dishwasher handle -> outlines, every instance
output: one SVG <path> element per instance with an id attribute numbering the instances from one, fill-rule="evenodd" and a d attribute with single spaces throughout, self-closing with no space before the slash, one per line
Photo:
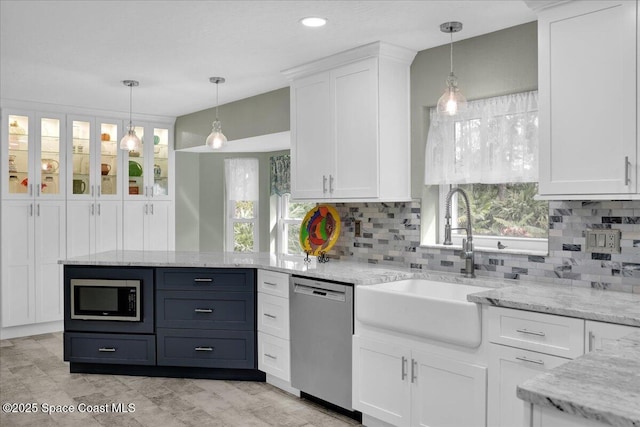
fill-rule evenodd
<path id="1" fill-rule="evenodd" d="M 312 286 L 296 283 L 294 285 L 294 293 L 300 294 L 343 302 L 346 301 L 346 291 L 341 291 L 333 290 L 320 287 Z"/>

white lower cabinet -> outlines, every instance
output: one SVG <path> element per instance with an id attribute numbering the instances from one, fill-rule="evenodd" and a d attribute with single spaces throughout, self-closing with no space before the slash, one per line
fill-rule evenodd
<path id="1" fill-rule="evenodd" d="M 486 398 L 487 368 L 476 364 L 425 352 L 412 347 L 356 335 L 353 339 L 354 370 L 353 387 L 353 404 L 354 408 L 372 417 L 399 427 L 406 426 L 486 426 Z"/>
<path id="2" fill-rule="evenodd" d="M 173 250 L 175 237 L 174 224 L 173 203 L 166 201 L 125 201 L 123 212 L 124 217 L 123 226 L 123 250 Z"/>
<path id="3" fill-rule="evenodd" d="M 504 427 L 525 426 L 530 423 L 525 418 L 525 403 L 516 397 L 516 389 L 518 385 L 537 375 L 571 360 L 583 354 L 584 344 L 584 320 L 562 316 L 497 307 L 489 307 L 487 316 L 489 342 L 488 425 L 492 427 Z"/>
<path id="4" fill-rule="evenodd" d="M 492 427 L 516 427 L 525 425 L 525 403 L 516 397 L 516 389 L 518 385 L 537 375 L 571 360 L 569 359 L 496 344 L 490 344 L 489 355 L 489 390 L 488 399 L 489 403 L 488 420 L 488 425 Z"/>
<path id="5" fill-rule="evenodd" d="M 63 316 L 62 266 L 57 261 L 66 257 L 65 210 L 65 201 L 47 201 L 43 202 L 25 201 L 11 201 L 3 200 L 2 215 L 2 328 L 7 327 L 62 320 Z"/>
<path id="6" fill-rule="evenodd" d="M 122 203 L 118 201 L 97 202 L 93 201 L 67 201 L 67 256 L 72 257 L 85 255 L 112 250 L 118 250 L 122 248 Z"/>
<path id="7" fill-rule="evenodd" d="M 630 326 L 607 323 L 587 320 L 585 323 L 585 353 L 600 349 L 637 330 L 638 328 Z"/>
<path id="8" fill-rule="evenodd" d="M 298 396 L 300 391 L 291 387 L 290 342 L 289 299 L 289 278 L 288 274 L 259 269 L 257 273 L 257 287 L 258 293 L 257 316 L 258 342 L 258 369 L 266 373 L 266 381 L 271 384 Z"/>

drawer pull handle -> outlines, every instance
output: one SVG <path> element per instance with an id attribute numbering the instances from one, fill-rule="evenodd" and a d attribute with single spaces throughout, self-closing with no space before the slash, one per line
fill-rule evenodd
<path id="1" fill-rule="evenodd" d="M 264 316 L 274 319 L 275 319 L 278 317 L 276 316 L 268 313 L 264 313 Z"/>
<path id="2" fill-rule="evenodd" d="M 401 362 L 401 380 L 405 381 L 404 380 L 407 376 L 406 367 L 407 359 L 403 356 L 402 355 Z"/>
<path id="3" fill-rule="evenodd" d="M 213 279 L 211 278 L 196 278 L 195 277 L 194 282 L 199 283 L 208 283 L 213 282 Z"/>
<path id="4" fill-rule="evenodd" d="M 213 309 L 203 308 L 197 308 L 193 310 L 197 313 L 213 313 Z"/>
<path id="5" fill-rule="evenodd" d="M 277 360 L 277 356 L 274 356 L 268 353 L 265 353 L 265 356 L 275 360 Z"/>
<path id="6" fill-rule="evenodd" d="M 100 352 L 116 352 L 116 349 L 114 348 L 108 348 L 102 347 L 97 350 Z"/>
<path id="7" fill-rule="evenodd" d="M 545 333 L 544 332 L 530 331 L 526 329 L 522 328 L 524 329 L 516 329 L 516 331 L 520 333 L 538 336 L 543 337 L 545 337 Z"/>
<path id="8" fill-rule="evenodd" d="M 522 356 L 516 356 L 515 359 L 526 362 L 540 365 L 544 365 L 544 361 L 540 360 L 529 359 L 529 358 Z"/>
<path id="9" fill-rule="evenodd" d="M 201 351 L 212 352 L 214 349 L 211 347 L 195 347 L 195 351 Z"/>
<path id="10" fill-rule="evenodd" d="M 277 286 L 277 284 L 275 283 L 264 281 L 263 284 L 273 286 Z"/>

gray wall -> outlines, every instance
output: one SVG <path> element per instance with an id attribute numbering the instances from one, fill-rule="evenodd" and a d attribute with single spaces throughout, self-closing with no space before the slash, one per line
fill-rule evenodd
<path id="1" fill-rule="evenodd" d="M 274 153 L 238 154 L 218 154 L 212 153 L 200 154 L 176 152 L 176 250 L 191 251 L 222 251 L 224 239 L 224 158 L 253 156 L 259 159 L 261 194 L 261 202 L 259 207 L 260 223 L 260 251 L 269 251 L 270 234 L 269 229 L 269 157 Z M 222 123 L 224 133 L 228 140 L 235 140 L 286 131 L 290 129 L 289 88 L 287 87 L 220 106 L 218 115 Z M 176 118 L 175 127 L 175 149 L 188 148 L 202 145 L 211 131 L 211 123 L 215 116 L 215 107 Z"/>
<path id="2" fill-rule="evenodd" d="M 537 71 L 537 21 L 521 25 L 454 43 L 454 72 L 458 78 L 460 90 L 468 100 L 483 98 L 537 89 L 538 84 Z M 411 96 L 412 184 L 412 197 L 421 198 L 423 188 L 425 144 L 429 125 L 428 109 L 436 105 L 446 86 L 445 82 L 450 70 L 450 45 L 446 45 L 418 52 L 411 66 Z"/>
<path id="3" fill-rule="evenodd" d="M 280 89 L 219 106 L 218 116 L 222 124 L 223 132 L 229 141 L 286 131 L 290 130 L 289 87 Z M 188 148 L 202 145 L 211 131 L 211 125 L 215 117 L 215 107 L 178 117 L 175 124 L 175 149 Z"/>

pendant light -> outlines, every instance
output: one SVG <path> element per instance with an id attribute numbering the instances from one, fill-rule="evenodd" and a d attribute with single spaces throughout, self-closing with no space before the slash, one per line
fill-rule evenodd
<path id="1" fill-rule="evenodd" d="M 220 120 L 218 118 L 218 92 L 219 84 L 225 82 L 225 78 L 221 77 L 210 77 L 210 82 L 216 84 L 216 116 L 214 121 L 212 124 L 212 131 L 209 135 L 206 140 L 206 144 L 210 149 L 214 150 L 222 148 L 227 141 L 227 139 L 222 132 L 222 128 Z"/>
<path id="2" fill-rule="evenodd" d="M 125 80 L 121 82 L 130 88 L 130 118 L 127 133 L 123 137 L 120 142 L 120 149 L 128 151 L 136 151 L 140 152 L 141 146 L 141 140 L 137 136 L 134 128 L 132 124 L 132 88 L 139 86 L 139 82 L 134 80 Z"/>
<path id="3" fill-rule="evenodd" d="M 454 74 L 453 69 L 453 33 L 458 32 L 462 30 L 462 23 L 454 21 L 452 22 L 447 22 L 440 25 L 440 30 L 445 33 L 449 33 L 451 38 L 450 43 L 450 73 L 446 81 L 447 87 L 444 93 L 439 99 L 437 105 L 437 110 L 439 114 L 450 116 L 455 115 L 466 107 L 466 99 L 459 90 L 457 83 L 457 78 Z"/>

